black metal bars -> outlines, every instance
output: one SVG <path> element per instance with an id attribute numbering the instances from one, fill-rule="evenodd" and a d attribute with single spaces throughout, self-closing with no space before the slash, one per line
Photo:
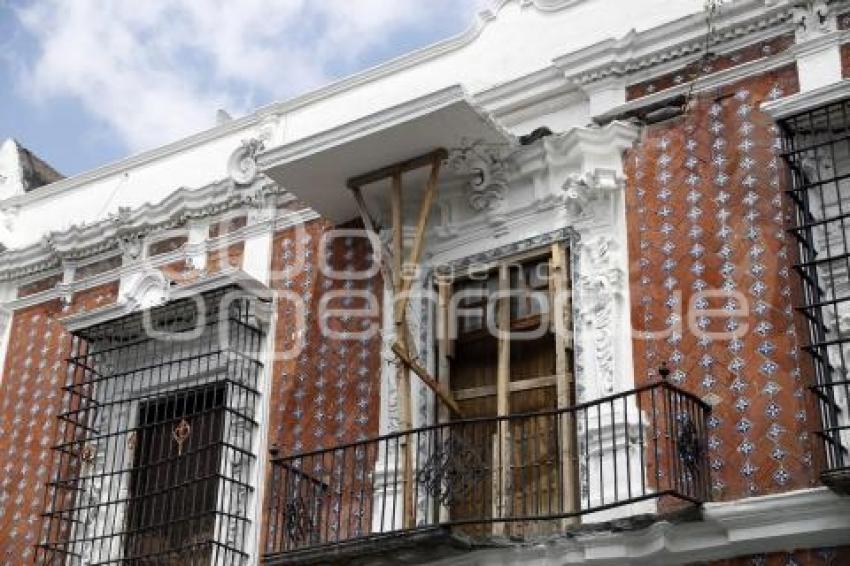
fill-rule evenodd
<path id="1" fill-rule="evenodd" d="M 379 537 L 394 536 L 436 526 L 450 526 L 474 537 L 501 534 L 528 536 L 555 532 L 581 516 L 590 523 L 624 515 L 617 507 L 635 505 L 626 514 L 655 512 L 673 509 L 659 498 L 698 504 L 709 499 L 709 474 L 706 455 L 706 420 L 711 409 L 700 399 L 664 381 L 652 385 L 564 409 L 539 413 L 463 420 L 382 436 L 376 439 L 273 459 L 266 502 L 263 548 L 268 558 Z M 405 473 L 402 452 L 405 443 L 413 445 L 414 469 Z M 404 509 L 407 489 L 416 508 Z"/>
<path id="2" fill-rule="evenodd" d="M 798 308 L 808 322 L 809 338 L 806 347 L 814 362 L 815 383 L 812 389 L 818 399 L 821 424 L 818 434 L 823 441 L 826 455 L 826 473 L 837 472 L 850 473 L 850 384 L 848 380 L 850 335 L 850 118 L 850 99 L 804 112 L 783 120 L 781 124 L 785 140 L 784 157 L 791 170 L 792 185 L 787 193 L 793 205 L 791 232 L 798 243 L 799 261 L 794 267 L 802 283 L 802 303 Z"/>
<path id="3" fill-rule="evenodd" d="M 258 382 L 262 367 L 258 357 L 263 336 L 254 299 L 231 287 L 186 299 L 77 332 L 68 367 L 56 452 L 55 475 L 48 485 L 44 525 L 36 561 L 43 564 L 85 563 L 90 564 L 235 564 L 243 560 L 249 524 L 248 507 L 253 488 L 249 477 L 255 458 L 252 452 Z"/>

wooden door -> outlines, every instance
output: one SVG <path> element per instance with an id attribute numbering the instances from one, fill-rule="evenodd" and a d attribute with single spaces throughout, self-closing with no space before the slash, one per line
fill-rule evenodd
<path id="1" fill-rule="evenodd" d="M 475 452 L 473 460 L 485 463 L 487 468 L 464 498 L 456 499 L 450 511 L 452 519 L 533 518 L 557 513 L 561 504 L 558 417 L 552 414 L 529 416 L 557 408 L 556 341 L 547 315 L 540 311 L 548 309 L 548 303 L 539 301 L 540 296 L 549 297 L 549 278 L 547 268 L 550 257 L 544 256 L 523 263 L 503 266 L 477 281 L 460 283 L 461 290 L 477 287 L 491 293 L 496 287 L 504 289 L 506 281 L 515 295 L 494 305 L 486 298 L 463 300 L 459 303 L 463 316 L 457 323 L 458 335 L 453 345 L 449 368 L 451 388 L 465 418 L 502 417 L 499 421 L 485 421 L 454 432 L 462 438 L 467 452 Z M 471 535 L 498 533 L 528 535 L 542 532 L 538 520 L 464 526 L 464 532 Z M 500 324 L 509 324 L 512 336 L 537 330 L 536 336 L 517 339 L 494 336 L 486 327 L 487 308 L 503 310 Z M 505 377 L 500 377 L 500 347 L 507 347 Z M 536 297 L 531 299 L 523 295 L 523 290 Z"/>

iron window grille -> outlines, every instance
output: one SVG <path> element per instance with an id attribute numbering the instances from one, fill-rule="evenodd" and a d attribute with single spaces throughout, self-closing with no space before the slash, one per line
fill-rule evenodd
<path id="1" fill-rule="evenodd" d="M 242 564 L 245 560 L 250 527 L 249 508 L 254 489 L 250 478 L 255 461 L 254 442 L 259 379 L 263 368 L 258 358 L 264 336 L 256 299 L 233 287 L 227 287 L 75 332 L 70 356 L 55 456 L 55 475 L 48 485 L 41 541 L 36 558 L 41 564 L 178 564 L 197 565 Z"/>
<path id="2" fill-rule="evenodd" d="M 809 333 L 806 349 L 814 361 L 815 382 L 812 388 L 818 400 L 821 425 L 818 433 L 824 443 L 826 462 L 824 480 L 831 484 L 850 473 L 850 417 L 850 382 L 847 377 L 850 366 L 850 99 L 800 113 L 781 122 L 784 139 L 784 156 L 791 170 L 792 184 L 787 192 L 793 205 L 791 232 L 798 242 L 799 262 L 794 265 L 802 283 L 802 304 L 798 307 L 807 320 Z"/>

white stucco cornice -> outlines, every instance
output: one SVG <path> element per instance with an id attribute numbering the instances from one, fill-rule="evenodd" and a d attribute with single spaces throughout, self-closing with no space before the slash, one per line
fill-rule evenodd
<path id="1" fill-rule="evenodd" d="M 626 84 L 638 82 L 679 69 L 692 63 L 700 57 L 705 47 L 706 24 L 704 14 L 696 13 L 641 32 L 633 30 L 619 39 L 611 38 L 554 59 L 551 65 L 476 93 L 475 100 L 508 124 L 524 120 L 530 105 L 558 106 L 557 101 L 574 100 L 576 96 L 584 96 L 603 82 L 618 79 Z M 791 8 L 785 5 L 766 4 L 764 0 L 745 0 L 730 4 L 725 7 L 710 48 L 716 54 L 730 53 L 748 45 L 794 31 Z M 700 80 L 700 84 L 711 84 L 756 71 L 762 67 L 774 68 L 793 61 L 792 51 L 737 66 L 722 73 L 716 73 Z M 654 94 L 651 98 L 667 98 L 676 90 L 688 90 L 689 84 Z M 643 97 L 632 104 L 641 106 L 650 102 L 650 97 Z"/>
<path id="2" fill-rule="evenodd" d="M 318 215 L 313 210 L 304 209 L 297 211 L 289 212 L 256 224 L 251 224 L 222 236 L 205 240 L 197 246 L 183 246 L 171 252 L 120 266 L 91 276 L 75 279 L 69 283 L 62 282 L 52 288 L 20 298 L 15 298 L 0 304 L 0 308 L 4 308 L 14 311 L 58 299 L 66 300 L 78 292 L 121 280 L 123 278 L 132 277 L 151 269 L 156 269 L 179 262 L 189 262 L 192 254 L 205 254 L 209 252 L 225 250 L 231 245 L 241 242 L 260 234 L 269 234 L 317 219 Z M 29 275 L 14 279 L 15 284 L 24 284 L 33 282 L 62 272 L 61 268 L 35 272 Z M 109 254 L 86 258 L 86 263 L 92 263 L 109 256 Z"/>
<path id="3" fill-rule="evenodd" d="M 686 83 L 629 101 L 602 114 L 593 117 L 594 120 L 600 123 L 605 123 L 614 118 L 628 114 L 638 109 L 656 105 L 689 93 L 709 92 L 715 89 L 748 77 L 755 76 L 793 64 L 795 60 L 793 50 L 789 50 L 779 55 L 760 59 L 717 72 L 702 78 L 694 84 Z"/>
<path id="4" fill-rule="evenodd" d="M 623 76 L 702 53 L 705 47 L 706 26 L 704 14 L 698 13 L 640 33 L 634 31 L 619 39 L 611 39 L 556 59 L 553 62 L 573 84 L 583 85 L 613 76 Z M 718 28 L 709 46 L 714 51 L 731 49 L 743 40 L 746 44 L 758 39 L 762 35 L 775 35 L 784 31 L 793 31 L 789 7 L 781 6 L 765 9 L 763 0 L 750 0 L 730 4 L 723 12 L 722 19 L 717 22 Z"/>
<path id="5" fill-rule="evenodd" d="M 180 286 L 172 286 L 160 271 L 150 270 L 139 277 L 133 286 L 119 296 L 116 302 L 99 308 L 86 310 L 61 318 L 60 321 L 68 331 L 75 332 L 118 319 L 140 311 L 183 299 L 191 299 L 197 301 L 199 296 L 204 293 L 227 287 L 234 287 L 246 294 L 266 302 L 274 300 L 273 292 L 263 284 L 239 269 L 226 269 L 211 275 Z"/>
<path id="6" fill-rule="evenodd" d="M 803 549 L 840 546 L 850 539 L 850 498 L 842 497 L 823 487 L 726 502 L 704 504 L 701 520 L 675 522 L 661 521 L 643 529 L 633 530 L 598 529 L 588 533 L 577 532 L 573 535 L 469 553 L 434 563 L 443 566 L 471 566 L 476 564 L 558 566 L 569 564 L 587 564 L 599 566 L 625 566 L 634 564 L 675 565 L 703 563 L 735 557 Z"/>
<path id="7" fill-rule="evenodd" d="M 138 236 L 180 225 L 191 218 L 212 217 L 241 206 L 255 204 L 259 195 L 282 194 L 286 198 L 292 198 L 266 178 L 262 178 L 249 185 L 238 185 L 231 180 L 219 181 L 198 189 L 180 188 L 158 203 L 149 203 L 134 209 L 124 209 L 109 218 L 87 225 L 75 225 L 63 230 L 49 233 L 36 244 L 19 249 L 5 251 L 0 256 L 0 281 L 21 278 L 59 266 L 64 262 L 84 259 L 118 248 L 123 237 Z"/>
<path id="8" fill-rule="evenodd" d="M 818 89 L 802 93 L 799 93 L 773 101 L 762 103 L 761 110 L 777 120 L 787 118 L 814 108 L 820 107 L 835 102 L 846 99 L 850 96 L 850 81 L 846 79 Z"/>

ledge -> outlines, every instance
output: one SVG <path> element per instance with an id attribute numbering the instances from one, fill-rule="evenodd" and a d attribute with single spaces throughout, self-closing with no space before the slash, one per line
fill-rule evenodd
<path id="1" fill-rule="evenodd" d="M 826 471 L 821 474 L 820 478 L 823 484 L 826 485 L 836 492 L 843 495 L 850 495 L 850 467 L 845 467 L 845 468 Z"/>
<path id="2" fill-rule="evenodd" d="M 761 104 L 761 110 L 777 120 L 787 118 L 800 113 L 850 97 L 850 80 L 845 79 L 835 83 L 813 90 L 792 95 L 778 100 Z"/>
<path id="3" fill-rule="evenodd" d="M 265 555 L 260 563 L 269 566 L 298 565 L 369 565 L 420 564 L 456 556 L 462 553 L 468 553 L 472 547 L 469 541 L 445 528 L 438 527 L 414 531 L 396 535 L 365 539 L 328 547 L 308 548 L 275 555 Z"/>
<path id="4" fill-rule="evenodd" d="M 453 557 L 435 559 L 432 564 L 443 566 L 473 566 L 483 564 L 508 565 L 533 563 L 538 566 L 561 566 L 567 564 L 586 564 L 603 566 L 644 565 L 683 565 L 750 555 L 799 549 L 839 546 L 850 540 L 850 498 L 840 496 L 825 487 L 727 502 L 705 504 L 699 521 L 659 521 L 643 529 L 617 532 L 613 529 L 596 531 L 588 534 L 576 533 L 498 548 L 482 549 Z"/>
<path id="5" fill-rule="evenodd" d="M 77 313 L 61 318 L 60 321 L 67 330 L 73 333 L 144 310 L 182 299 L 195 299 L 203 293 L 226 287 L 234 287 L 266 303 L 273 301 L 273 293 L 269 288 L 240 269 L 224 270 L 184 285 L 174 286 L 157 269 L 144 273 L 129 292 L 123 293 L 115 303 L 99 308 Z"/>

